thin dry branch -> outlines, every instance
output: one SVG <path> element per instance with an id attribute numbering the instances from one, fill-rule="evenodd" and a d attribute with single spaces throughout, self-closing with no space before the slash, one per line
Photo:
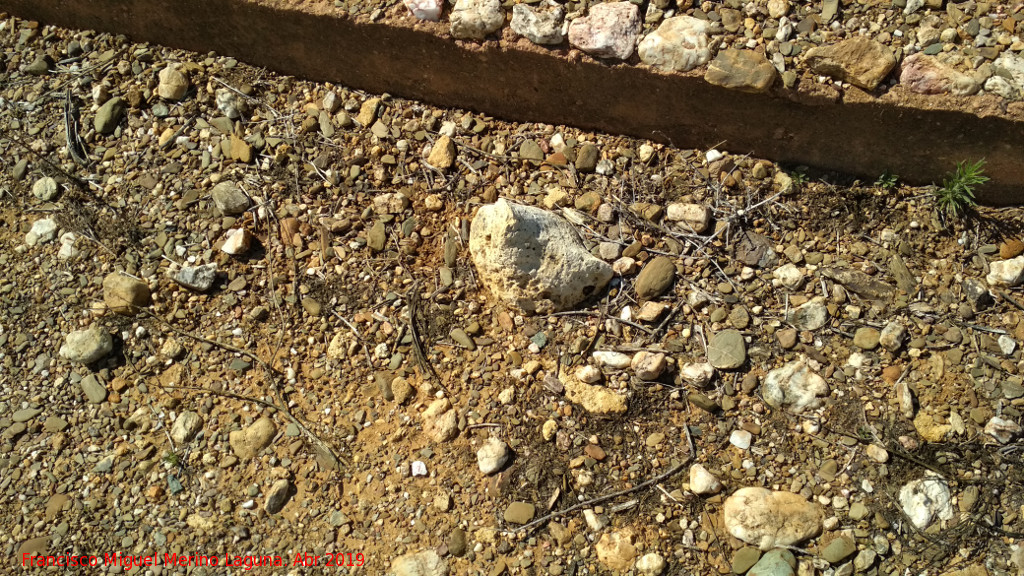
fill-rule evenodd
<path id="1" fill-rule="evenodd" d="M 596 505 L 609 500 L 634 493 L 656 484 L 676 474 L 686 466 L 693 458 L 692 454 L 685 460 L 677 464 L 664 473 L 649 479 L 631 488 L 600 496 L 574 505 L 560 511 L 547 514 L 526 524 L 514 529 L 508 532 L 515 533 L 531 530 L 547 522 L 564 516 L 578 510 Z"/>

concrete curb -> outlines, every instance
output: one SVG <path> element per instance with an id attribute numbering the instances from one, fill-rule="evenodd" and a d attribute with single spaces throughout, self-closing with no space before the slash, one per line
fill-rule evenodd
<path id="1" fill-rule="evenodd" d="M 282 73 L 479 112 L 514 121 L 560 124 L 651 139 L 683 147 L 719 147 L 733 152 L 858 175 L 871 182 L 886 170 L 911 183 L 936 183 L 961 160 L 986 159 L 991 183 L 979 192 L 979 200 L 992 205 L 1024 204 L 1024 105 L 1013 103 L 1008 108 L 992 96 L 959 99 L 921 96 L 895 91 L 901 97 L 876 98 L 853 89 L 842 95 L 830 89 L 811 93 L 780 89 L 768 94 L 746 94 L 707 84 L 699 75 L 667 75 L 629 64 L 607 65 L 566 50 L 548 51 L 511 38 L 479 44 L 459 42 L 442 35 L 440 26 L 374 24 L 304 8 L 242 0 L 0 0 L 0 10 L 48 24 L 126 34 L 134 39 L 203 53 L 213 51 Z"/>

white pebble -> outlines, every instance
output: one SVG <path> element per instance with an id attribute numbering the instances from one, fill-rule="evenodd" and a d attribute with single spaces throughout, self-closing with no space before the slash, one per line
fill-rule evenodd
<path id="1" fill-rule="evenodd" d="M 722 490 L 723 485 L 713 474 L 700 464 L 695 464 L 690 467 L 689 473 L 690 489 L 693 493 L 700 495 L 715 494 Z"/>
<path id="2" fill-rule="evenodd" d="M 748 450 L 752 442 L 752 434 L 745 430 L 734 430 L 730 436 L 730 443 L 734 446 L 742 450 Z"/>
<path id="3" fill-rule="evenodd" d="M 596 362 L 602 366 L 617 369 L 624 369 L 629 367 L 631 362 L 631 356 L 620 352 L 599 350 L 593 353 L 593 357 Z"/>
<path id="4" fill-rule="evenodd" d="M 1015 340 L 1009 336 L 1004 334 L 998 338 L 998 344 L 1002 352 L 1006 355 L 1011 355 L 1015 351 L 1017 344 Z"/>
<path id="5" fill-rule="evenodd" d="M 589 365 L 583 365 L 576 372 L 577 379 L 584 383 L 591 384 L 598 382 L 602 379 L 602 373 L 597 367 Z"/>
<path id="6" fill-rule="evenodd" d="M 508 447 L 504 442 L 497 438 L 491 437 L 484 444 L 477 452 L 478 467 L 483 474 L 488 475 L 493 474 L 501 470 L 508 461 L 510 455 Z"/>

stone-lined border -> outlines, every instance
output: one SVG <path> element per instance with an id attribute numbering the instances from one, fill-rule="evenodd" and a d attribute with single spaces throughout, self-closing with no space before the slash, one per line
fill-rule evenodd
<path id="1" fill-rule="evenodd" d="M 1024 204 L 1024 113 L 1017 104 L 999 111 L 995 97 L 951 98 L 898 93 L 877 99 L 854 89 L 841 95 L 832 88 L 812 92 L 777 89 L 768 94 L 749 94 L 711 85 L 697 74 L 664 74 L 629 64 L 608 65 L 570 51 L 540 49 L 523 40 L 477 43 L 454 41 L 425 24 L 367 23 L 307 8 L 239 0 L 0 0 L 0 11 L 49 24 L 125 34 L 139 40 L 201 52 L 214 51 L 286 74 L 477 111 L 511 120 L 569 125 L 645 138 L 685 147 L 719 147 L 738 153 L 860 175 L 870 181 L 887 170 L 912 183 L 935 183 L 960 160 L 985 158 L 991 182 L 979 195 L 979 200 L 994 205 Z"/>

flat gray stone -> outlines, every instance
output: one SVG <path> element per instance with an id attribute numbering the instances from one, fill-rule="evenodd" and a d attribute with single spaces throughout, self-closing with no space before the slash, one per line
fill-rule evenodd
<path id="1" fill-rule="evenodd" d="M 917 285 L 916 279 L 910 271 L 901 256 L 895 254 L 890 260 L 889 267 L 889 271 L 899 288 L 909 294 L 913 294 Z"/>
<path id="2" fill-rule="evenodd" d="M 204 292 L 210 289 L 216 280 L 217 274 L 217 263 L 211 263 L 200 266 L 187 266 L 182 268 L 174 275 L 173 279 L 179 284 L 191 290 L 199 292 Z"/>
<path id="3" fill-rule="evenodd" d="M 64 419 L 58 416 L 50 416 L 46 418 L 43 426 L 46 431 L 51 433 L 60 432 L 66 429 L 70 424 Z"/>
<path id="4" fill-rule="evenodd" d="M 829 312 L 821 297 L 818 297 L 806 303 L 791 311 L 788 319 L 798 330 L 814 331 L 824 327 L 828 322 L 830 318 Z"/>
<path id="5" fill-rule="evenodd" d="M 103 134 L 108 134 L 114 132 L 121 120 L 127 108 L 127 104 L 120 97 L 116 97 L 110 99 L 97 110 L 94 120 L 94 127 L 97 132 Z"/>
<path id="6" fill-rule="evenodd" d="M 42 412 L 42 408 L 29 408 L 25 409 L 19 410 L 12 415 L 13 422 L 26 422 L 34 418 Z"/>
<path id="7" fill-rule="evenodd" d="M 384 251 L 384 249 L 387 237 L 385 225 L 382 221 L 378 220 L 370 228 L 367 233 L 367 244 L 370 249 L 376 252 Z"/>
<path id="8" fill-rule="evenodd" d="M 861 327 L 855 332 L 853 341 L 854 345 L 864 350 L 872 350 L 878 346 L 880 337 L 880 331 L 871 327 Z"/>
<path id="9" fill-rule="evenodd" d="M 236 215 L 244 213 L 250 206 L 251 202 L 248 196 L 233 182 L 220 182 L 212 189 L 211 194 L 213 201 L 220 212 L 224 215 Z"/>
<path id="10" fill-rule="evenodd" d="M 469 350 L 476 350 L 476 345 L 473 339 L 461 328 L 455 328 L 450 331 L 450 338 L 461 346 Z"/>
<path id="11" fill-rule="evenodd" d="M 27 74 L 38 76 L 46 75 L 53 66 L 53 59 L 48 55 L 44 54 L 37 57 L 29 64 L 23 67 L 22 71 Z"/>
<path id="12" fill-rule="evenodd" d="M 523 525 L 533 520 L 536 511 L 534 504 L 523 502 L 512 502 L 506 509 L 504 513 L 504 520 L 509 523 Z"/>
<path id="13" fill-rule="evenodd" d="M 831 541 L 822 551 L 821 555 L 825 560 L 834 565 L 838 564 L 845 560 L 857 551 L 856 543 L 850 538 L 846 536 L 841 536 Z"/>
<path id="14" fill-rule="evenodd" d="M 91 404 L 99 404 L 105 401 L 108 395 L 108 392 L 104 384 L 95 375 L 91 374 L 80 380 L 80 386 Z"/>
<path id="15" fill-rule="evenodd" d="M 747 576 L 792 576 L 795 574 L 796 560 L 793 554 L 789 550 L 781 549 L 776 549 L 765 553 L 755 565 L 747 572 Z"/>
<path id="16" fill-rule="evenodd" d="M 745 339 L 738 330 L 723 330 L 713 336 L 708 344 L 708 361 L 713 367 L 723 370 L 730 370 L 740 368 L 747 360 Z"/>

